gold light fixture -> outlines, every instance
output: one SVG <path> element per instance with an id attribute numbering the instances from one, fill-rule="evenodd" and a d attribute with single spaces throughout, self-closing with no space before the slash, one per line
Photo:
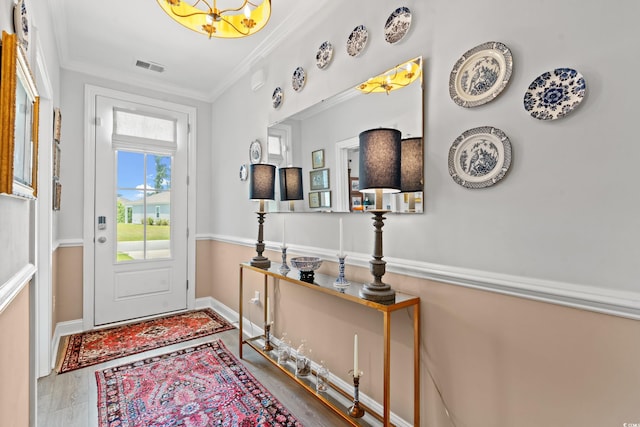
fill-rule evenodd
<path id="1" fill-rule="evenodd" d="M 236 8 L 218 9 L 218 0 L 197 0 L 189 2 L 180 0 L 157 0 L 162 9 L 172 18 L 185 27 L 209 37 L 224 38 L 239 38 L 251 35 L 262 29 L 267 23 L 271 14 L 271 0 L 263 0 L 261 4 L 245 0 Z M 233 0 L 221 0 L 228 4 Z"/>
<path id="2" fill-rule="evenodd" d="M 392 91 L 409 85 L 419 78 L 422 79 L 422 57 L 417 57 L 394 67 L 377 76 L 371 78 L 357 86 L 357 89 L 366 94 L 373 93 L 380 93 L 385 92 L 388 94 Z"/>

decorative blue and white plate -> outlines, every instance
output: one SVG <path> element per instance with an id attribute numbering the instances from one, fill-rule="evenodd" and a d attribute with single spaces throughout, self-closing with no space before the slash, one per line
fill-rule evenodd
<path id="1" fill-rule="evenodd" d="M 467 130 L 454 141 L 449 151 L 448 164 L 449 172 L 454 181 L 463 187 L 472 189 L 489 187 L 501 180 L 505 175 L 510 167 L 512 155 L 510 139 L 498 128 L 487 126 Z"/>
<path id="2" fill-rule="evenodd" d="M 353 57 L 358 56 L 362 52 L 366 45 L 368 40 L 368 31 L 364 25 L 359 25 L 352 31 L 348 38 L 346 48 L 349 55 Z"/>
<path id="3" fill-rule="evenodd" d="M 14 31 L 18 38 L 19 42 L 22 46 L 25 51 L 28 51 L 30 38 L 30 27 L 29 16 L 27 12 L 27 8 L 24 0 L 18 0 L 14 6 Z"/>
<path id="4" fill-rule="evenodd" d="M 387 42 L 393 44 L 398 42 L 404 38 L 410 28 L 412 15 L 409 8 L 405 7 L 399 7 L 389 16 L 384 27 L 385 39 Z"/>
<path id="5" fill-rule="evenodd" d="M 281 105 L 283 100 L 284 95 L 283 91 L 281 87 L 277 87 L 274 91 L 272 95 L 272 104 L 274 109 L 278 109 Z"/>
<path id="6" fill-rule="evenodd" d="M 529 112 L 531 116 L 540 120 L 554 120 L 563 117 L 576 108 L 583 100 L 586 90 L 586 83 L 584 77 L 576 70 L 569 68 L 558 68 L 552 71 L 543 73 L 534 80 L 530 85 L 524 96 L 524 109 Z"/>
<path id="7" fill-rule="evenodd" d="M 463 107 L 473 107 L 485 104 L 496 98 L 505 88 L 511 76 L 513 61 L 510 49 L 501 42 L 487 42 L 473 48 L 468 51 L 456 62 L 450 75 L 449 84 L 449 92 L 452 99 L 455 103 Z"/>
<path id="8" fill-rule="evenodd" d="M 323 69 L 327 67 L 331 61 L 333 53 L 333 47 L 331 43 L 325 40 L 320 46 L 318 51 L 316 55 L 316 64 L 319 69 Z"/>
<path id="9" fill-rule="evenodd" d="M 292 86 L 295 91 L 298 92 L 302 90 L 306 82 L 306 74 L 305 70 L 301 67 L 297 67 L 294 71 L 292 77 Z"/>

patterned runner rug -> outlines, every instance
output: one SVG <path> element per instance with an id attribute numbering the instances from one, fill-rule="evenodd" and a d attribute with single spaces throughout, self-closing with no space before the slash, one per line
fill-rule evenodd
<path id="1" fill-rule="evenodd" d="M 239 427 L 302 426 L 292 414 L 256 380 L 219 340 L 155 357 L 96 372 L 98 395 L 98 414 L 100 427 L 190 426 L 194 427 L 217 426 Z"/>
<path id="2" fill-rule="evenodd" d="M 81 333 L 63 337 L 63 351 L 57 367 L 58 373 L 62 373 L 142 352 L 225 331 L 234 328 L 231 324 L 211 309 L 203 309 L 120 326 Z"/>

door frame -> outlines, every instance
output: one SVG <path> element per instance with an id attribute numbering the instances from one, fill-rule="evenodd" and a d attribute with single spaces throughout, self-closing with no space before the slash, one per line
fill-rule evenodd
<path id="1" fill-rule="evenodd" d="M 83 330 L 90 330 L 95 328 L 94 308 L 94 279 L 95 273 L 94 252 L 95 189 L 95 165 L 96 123 L 97 117 L 95 100 L 97 95 L 119 99 L 123 101 L 144 104 L 185 113 L 188 117 L 187 153 L 187 178 L 188 182 L 187 207 L 187 278 L 189 285 L 187 291 L 187 309 L 195 309 L 195 259 L 196 189 L 195 180 L 191 180 L 190 176 L 196 176 L 196 123 L 197 109 L 193 107 L 102 87 L 89 84 L 85 84 L 85 102 L 84 120 L 85 126 L 84 167 L 84 203 L 83 226 Z"/>

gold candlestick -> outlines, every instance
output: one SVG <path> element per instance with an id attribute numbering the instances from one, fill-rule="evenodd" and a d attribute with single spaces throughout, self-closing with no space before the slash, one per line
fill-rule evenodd
<path id="1" fill-rule="evenodd" d="M 270 332 L 271 324 L 266 322 L 265 327 L 265 340 L 263 348 L 264 351 L 269 351 L 273 350 L 273 346 L 271 345 L 270 338 Z"/>

